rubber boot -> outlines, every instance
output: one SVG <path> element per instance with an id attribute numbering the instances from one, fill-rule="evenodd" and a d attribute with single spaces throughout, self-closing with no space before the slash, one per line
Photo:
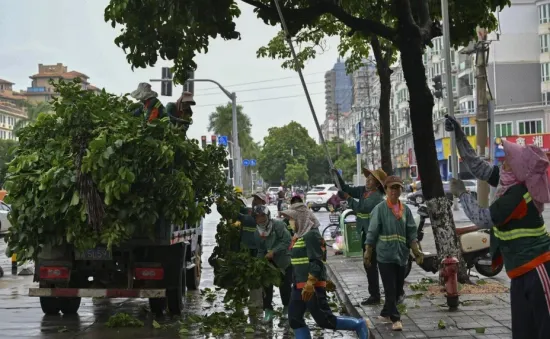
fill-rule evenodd
<path id="1" fill-rule="evenodd" d="M 308 327 L 301 327 L 303 328 L 294 329 L 293 332 L 294 330 L 295 339 L 312 339 L 310 331 Z"/>
<path id="2" fill-rule="evenodd" d="M 268 309 L 264 310 L 264 316 L 262 321 L 265 323 L 268 323 L 272 321 L 275 315 L 274 311 L 271 309 Z"/>
<path id="3" fill-rule="evenodd" d="M 366 323 L 365 319 L 359 318 L 347 317 L 341 316 L 337 317 L 336 326 L 336 330 L 351 330 L 355 331 L 359 339 L 372 339 L 372 337 L 369 338 L 369 330 Z"/>

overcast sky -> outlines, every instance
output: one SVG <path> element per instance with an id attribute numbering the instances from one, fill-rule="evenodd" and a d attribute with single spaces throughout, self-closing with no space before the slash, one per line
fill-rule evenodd
<path id="1" fill-rule="evenodd" d="M 0 78 L 16 83 L 15 90 L 24 89 L 31 85 L 30 75 L 38 73 L 38 63 L 49 64 L 64 63 L 71 70 L 76 70 L 89 75 L 91 84 L 117 94 L 130 92 L 141 82 L 160 77 L 162 66 L 171 66 L 169 62 L 161 61 L 154 68 L 131 70 L 123 52 L 113 42 L 117 31 L 103 21 L 103 12 L 109 0 L 20 0 L 16 1 L 3 1 L 0 17 Z M 280 69 L 281 60 L 256 59 L 256 50 L 270 40 L 276 33 L 278 28 L 264 25 L 262 21 L 256 18 L 250 6 L 240 2 L 242 14 L 237 21 L 237 27 L 242 35 L 242 40 L 226 42 L 222 40 L 211 40 L 208 54 L 198 56 L 196 78 L 206 78 L 215 79 L 230 90 L 237 92 L 237 101 L 243 105 L 245 113 L 251 118 L 253 139 L 261 141 L 270 127 L 285 125 L 293 120 L 305 126 L 314 139 L 318 141 L 318 135 L 297 73 Z M 324 72 L 331 69 L 337 58 L 336 43 L 331 41 L 329 50 L 307 65 L 304 72 L 319 120 L 323 123 L 325 114 L 324 97 Z M 189 134 L 196 139 L 207 133 L 208 116 L 216 106 L 227 102 L 225 95 L 216 89 L 212 89 L 212 84 L 196 84 L 195 91 L 197 105 L 194 111 L 194 123 Z M 176 88 L 173 94 L 179 94 L 182 88 Z M 160 92 L 159 83 L 152 85 Z M 175 95 L 172 100 L 176 100 L 179 95 Z M 166 103 L 169 98 L 161 98 Z M 267 87 L 278 87 L 261 90 Z"/>

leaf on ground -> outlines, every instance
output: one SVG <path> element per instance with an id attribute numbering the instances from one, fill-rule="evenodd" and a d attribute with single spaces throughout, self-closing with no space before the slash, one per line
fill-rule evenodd
<path id="1" fill-rule="evenodd" d="M 484 334 L 485 332 L 485 328 L 483 327 L 479 328 L 476 328 L 475 330 L 477 335 L 478 334 Z"/>
<path id="2" fill-rule="evenodd" d="M 246 327 L 245 329 L 245 333 L 253 333 L 255 332 L 254 328 L 250 327 Z"/>
<path id="3" fill-rule="evenodd" d="M 446 324 L 444 320 L 442 319 L 440 319 L 438 323 L 438 328 L 440 329 L 444 329 L 446 328 Z"/>
<path id="4" fill-rule="evenodd" d="M 153 328 L 158 329 L 162 328 L 161 327 L 161 325 L 155 320 L 154 319 L 152 323 L 153 327 Z"/>
<path id="5" fill-rule="evenodd" d="M 124 313 L 118 313 L 110 317 L 106 324 L 106 326 L 110 328 L 127 327 L 142 327 L 144 326 L 143 322 L 136 318 L 128 314 Z"/>

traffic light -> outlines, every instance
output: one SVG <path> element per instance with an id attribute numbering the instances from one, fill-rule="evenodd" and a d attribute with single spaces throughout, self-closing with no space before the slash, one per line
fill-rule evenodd
<path id="1" fill-rule="evenodd" d="M 206 136 L 201 136 L 201 145 L 203 149 L 205 149 L 207 145 L 206 140 Z"/>
<path id="2" fill-rule="evenodd" d="M 435 96 L 438 100 L 439 99 L 443 98 L 443 87 L 441 79 L 441 75 L 437 75 L 432 78 L 434 90 L 434 98 Z"/>
<path id="3" fill-rule="evenodd" d="M 228 160 L 229 177 L 231 179 L 233 179 L 233 160 L 231 159 Z"/>
<path id="4" fill-rule="evenodd" d="M 173 85 L 172 80 L 172 73 L 170 68 L 168 67 L 163 67 L 162 70 L 161 92 L 161 96 L 172 96 L 172 89 Z"/>
<path id="5" fill-rule="evenodd" d="M 217 137 L 216 135 L 212 135 L 211 137 L 211 141 L 212 145 L 213 145 L 215 146 L 217 141 Z"/>

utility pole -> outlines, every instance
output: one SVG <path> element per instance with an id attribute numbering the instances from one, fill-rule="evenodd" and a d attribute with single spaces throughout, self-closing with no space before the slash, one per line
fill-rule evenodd
<path id="1" fill-rule="evenodd" d="M 445 69 L 447 84 L 447 96 L 446 100 L 447 106 L 447 113 L 450 116 L 454 116 L 453 90 L 452 83 L 452 67 L 450 57 L 451 59 L 450 32 L 448 0 L 441 0 L 443 28 L 444 32 L 443 33 L 444 46 L 443 47 L 445 63 Z M 451 157 L 453 177 L 458 179 L 458 159 L 456 145 L 456 141 L 454 133 L 451 133 Z M 453 208 L 455 211 L 459 210 L 457 199 L 454 196 L 453 201 Z"/>
<path id="2" fill-rule="evenodd" d="M 488 132 L 488 104 L 489 102 L 487 94 L 487 53 L 486 34 L 476 43 L 476 83 L 477 101 L 476 124 L 476 147 L 479 158 L 486 159 L 486 151 Z M 488 207 L 489 199 L 489 186 L 487 182 L 478 179 L 478 189 L 477 193 L 478 201 L 481 207 Z M 478 35 L 480 35 L 479 30 L 478 31 Z"/>
<path id="3" fill-rule="evenodd" d="M 336 104 L 336 120 L 337 128 L 336 126 L 337 142 L 337 154 L 339 157 L 340 153 L 340 125 L 339 123 L 340 121 L 339 106 L 340 105 Z"/>

